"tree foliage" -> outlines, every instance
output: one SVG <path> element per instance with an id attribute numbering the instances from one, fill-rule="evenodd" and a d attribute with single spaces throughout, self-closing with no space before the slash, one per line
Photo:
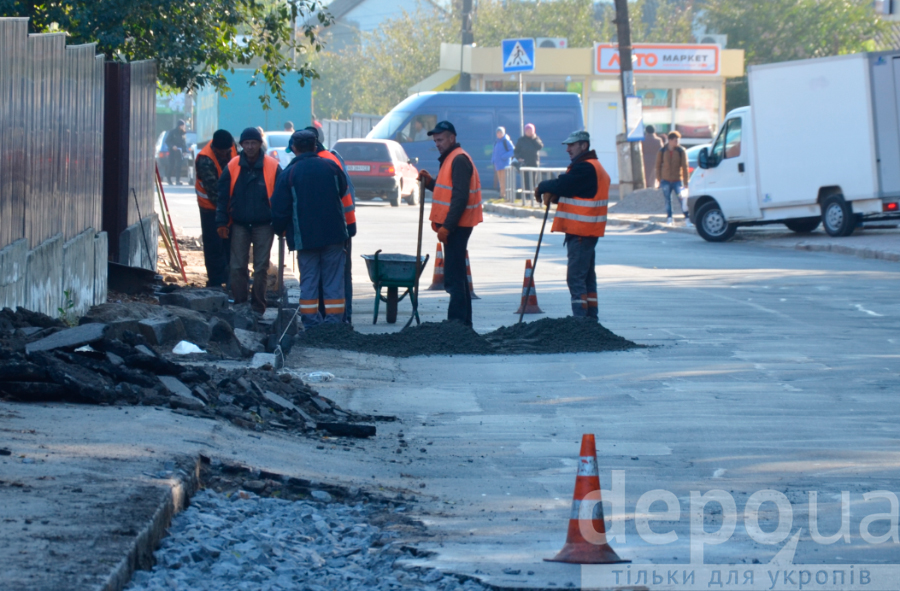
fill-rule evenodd
<path id="1" fill-rule="evenodd" d="M 301 83 L 317 75 L 308 58 L 322 48 L 314 23 L 301 27 L 299 35 L 295 34 L 294 22 L 303 22 L 312 15 L 317 24 L 330 24 L 330 17 L 321 8 L 320 0 L 286 0 L 281 3 L 259 0 L 0 0 L 0 16 L 29 16 L 31 32 L 46 32 L 57 28 L 67 33 L 70 44 L 97 43 L 98 48 L 108 59 L 135 60 L 153 59 L 157 61 L 160 84 L 186 90 L 211 85 L 221 92 L 229 91 L 225 75 L 236 65 L 255 67 L 254 84 L 257 80 L 269 88 L 261 97 L 265 105 L 270 94 L 286 106 L 284 82 L 286 74 L 294 70 L 301 74 Z"/>
<path id="2" fill-rule="evenodd" d="M 512 38 L 567 37 L 569 47 L 592 47 L 595 42 L 610 39 L 616 28 L 607 12 L 603 12 L 605 18 L 599 19 L 592 0 L 556 0 L 548 2 L 536 2 L 517 0 L 482 0 L 478 3 L 473 22 L 474 37 L 479 46 L 498 47 L 503 39 Z"/>

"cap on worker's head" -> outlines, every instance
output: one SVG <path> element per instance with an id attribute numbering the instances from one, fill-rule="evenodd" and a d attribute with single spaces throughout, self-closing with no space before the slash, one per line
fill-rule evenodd
<path id="1" fill-rule="evenodd" d="M 575 131 L 570 134 L 562 143 L 568 145 L 580 142 L 590 142 L 590 136 L 588 132 L 584 131 Z"/>
<path id="2" fill-rule="evenodd" d="M 223 150 L 232 148 L 234 144 L 233 136 L 227 130 L 221 129 L 214 132 L 212 140 L 212 148 Z"/>
<path id="3" fill-rule="evenodd" d="M 322 131 L 317 127 L 310 125 L 312 126 L 307 126 L 304 130 L 309 132 L 313 134 L 313 135 L 317 141 L 322 141 L 323 137 Z"/>
<path id="4" fill-rule="evenodd" d="M 430 130 L 427 134 L 429 136 L 440 133 L 447 132 L 451 133 L 456 136 L 456 130 L 452 123 L 448 121 L 441 121 L 436 124 L 434 129 Z"/>
<path id="5" fill-rule="evenodd" d="M 676 131 L 668 132 L 668 136 L 667 134 L 668 139 L 676 139 L 681 138 L 681 136 L 680 132 Z"/>
<path id="6" fill-rule="evenodd" d="M 183 120 L 179 119 L 176 124 L 176 127 L 185 126 L 186 124 L 187 123 Z"/>
<path id="7" fill-rule="evenodd" d="M 316 133 L 307 129 L 306 129 L 296 131 L 291 135 L 290 142 L 291 147 L 299 146 L 305 143 L 311 144 L 314 149 L 318 139 Z"/>
<path id="8" fill-rule="evenodd" d="M 289 130 L 294 130 L 294 125 L 292 121 L 286 121 L 283 126 L 283 127 L 286 131 Z"/>
<path id="9" fill-rule="evenodd" d="M 262 142 L 262 135 L 258 129 L 254 127 L 248 127 L 242 131 L 240 138 L 240 143 L 253 140 L 257 141 Z"/>

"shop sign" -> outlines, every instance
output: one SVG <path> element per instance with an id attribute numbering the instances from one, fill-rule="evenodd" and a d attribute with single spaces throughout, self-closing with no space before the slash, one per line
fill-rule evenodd
<path id="1" fill-rule="evenodd" d="M 718 75 L 720 70 L 720 48 L 714 45 L 635 44 L 632 50 L 633 71 L 638 74 L 663 74 Z M 595 74 L 617 74 L 620 70 L 620 59 L 617 45 L 603 44 L 595 44 Z"/>

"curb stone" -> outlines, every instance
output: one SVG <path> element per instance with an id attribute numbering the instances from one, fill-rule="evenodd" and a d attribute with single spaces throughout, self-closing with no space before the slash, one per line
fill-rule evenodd
<path id="1" fill-rule="evenodd" d="M 830 252 L 847 255 L 855 256 L 861 258 L 882 260 L 894 262 L 900 262 L 900 253 L 885 251 L 881 251 L 869 248 L 859 248 L 833 244 L 816 244 L 805 242 L 794 245 L 794 249 L 812 252 Z"/>
<path id="2" fill-rule="evenodd" d="M 607 222 L 610 225 L 639 227 L 649 230 L 659 230 L 696 235 L 696 229 L 677 226 L 670 226 L 663 224 L 639 219 L 616 216 L 616 217 L 609 216 Z M 532 209 L 497 203 L 486 202 L 483 206 L 484 211 L 507 217 L 531 217 L 540 219 L 543 218 L 544 211 L 540 209 Z M 552 211 L 550 217 L 551 220 L 553 218 Z"/>
<path id="3" fill-rule="evenodd" d="M 135 538 L 127 554 L 111 571 L 103 584 L 97 587 L 97 591 L 121 591 L 130 581 L 135 570 L 142 568 L 150 568 L 153 564 L 153 555 L 171 522 L 173 517 L 187 507 L 188 501 L 199 489 L 200 457 L 186 458 L 178 461 L 172 476 L 173 483 L 149 521 Z"/>

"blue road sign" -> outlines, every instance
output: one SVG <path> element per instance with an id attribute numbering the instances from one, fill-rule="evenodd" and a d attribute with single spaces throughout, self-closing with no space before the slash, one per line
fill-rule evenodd
<path id="1" fill-rule="evenodd" d="M 535 66 L 535 44 L 534 39 L 506 39 L 502 41 L 502 49 L 503 73 L 520 72 L 530 72 L 534 70 Z"/>

